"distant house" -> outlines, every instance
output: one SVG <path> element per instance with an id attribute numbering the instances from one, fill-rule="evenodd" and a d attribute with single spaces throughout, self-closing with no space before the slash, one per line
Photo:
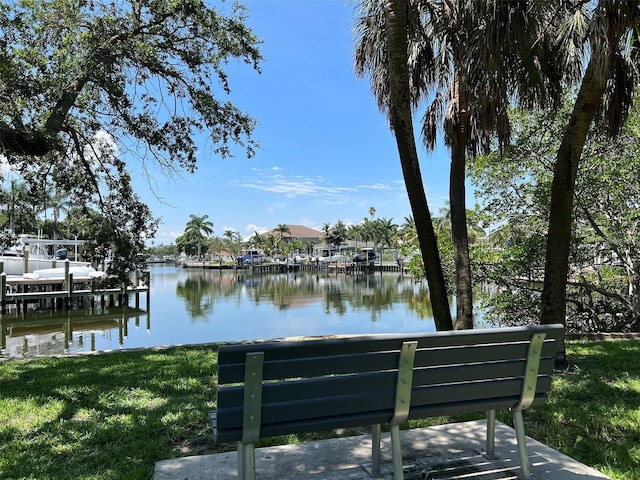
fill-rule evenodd
<path id="1" fill-rule="evenodd" d="M 318 230 L 300 225 L 287 225 L 290 231 L 283 234 L 283 240 L 286 242 L 291 242 L 295 240 L 298 240 L 302 242 L 312 242 L 315 244 L 321 243 L 324 233 Z M 265 233 L 269 235 L 275 235 L 279 234 L 275 228 Z"/>

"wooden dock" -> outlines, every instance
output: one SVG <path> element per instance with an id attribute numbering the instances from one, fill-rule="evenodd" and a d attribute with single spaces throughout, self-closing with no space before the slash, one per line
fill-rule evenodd
<path id="1" fill-rule="evenodd" d="M 192 269 L 213 269 L 228 270 L 232 269 L 257 273 L 282 273 L 294 271 L 317 272 L 343 273 L 347 274 L 360 273 L 389 272 L 406 273 L 406 270 L 395 264 L 384 264 L 366 265 L 349 262 L 331 263 L 312 263 L 296 264 L 274 263 L 266 263 L 255 265 L 249 265 L 245 267 L 229 265 L 220 265 L 216 263 L 202 262 L 191 262 L 188 264 L 183 264 L 182 267 Z"/>
<path id="2" fill-rule="evenodd" d="M 140 293 L 146 293 L 146 305 L 148 311 L 150 302 L 148 285 L 141 285 L 136 277 L 133 285 L 114 288 L 102 288 L 98 279 L 91 277 L 75 277 L 68 272 L 66 278 L 52 278 L 34 279 L 8 275 L 3 272 L 0 276 L 0 312 L 5 314 L 9 305 L 15 305 L 16 309 L 26 311 L 28 304 L 38 303 L 42 308 L 61 309 L 71 309 L 74 305 L 89 302 L 93 307 L 97 301 L 104 305 L 128 304 L 130 296 L 134 297 L 136 309 L 140 307 Z"/>

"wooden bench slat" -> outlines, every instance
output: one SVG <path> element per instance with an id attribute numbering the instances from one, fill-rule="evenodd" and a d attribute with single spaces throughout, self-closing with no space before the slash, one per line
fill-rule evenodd
<path id="1" fill-rule="evenodd" d="M 373 412 L 386 412 L 386 417 L 382 419 L 381 423 L 389 422 L 393 413 L 394 394 L 378 395 L 369 392 L 356 397 L 339 395 L 333 396 L 326 396 L 321 399 L 309 398 L 293 402 L 264 404 L 262 410 L 262 426 L 278 423 L 284 423 L 307 419 L 331 417 L 343 417 L 347 419 L 352 416 Z M 218 428 L 232 428 L 242 425 L 242 408 L 230 408 L 218 410 L 224 415 Z"/>
<path id="2" fill-rule="evenodd" d="M 320 395 L 307 394 L 284 384 L 265 385 L 263 393 L 262 414 L 262 424 L 266 425 L 271 423 L 290 422 L 313 416 L 342 416 L 346 418 L 358 412 L 377 411 L 386 410 L 390 416 L 393 412 L 394 394 L 393 390 L 382 391 L 369 388 L 365 390 L 345 390 L 340 396 L 333 393 L 340 390 L 327 387 L 327 380 L 317 384 L 325 386 Z M 411 409 L 450 403 L 453 397 L 461 402 L 489 402 L 493 409 L 512 408 L 518 403 L 522 389 L 523 380 L 516 378 L 485 380 L 472 382 L 450 383 L 428 386 L 420 385 L 412 389 L 411 402 Z M 243 390 L 236 388 L 231 391 L 220 392 L 218 411 L 225 413 L 221 418 L 220 429 L 240 427 L 243 422 L 243 409 L 237 397 Z M 547 376 L 539 376 L 536 391 L 542 394 L 550 387 L 551 378 Z M 383 424 L 389 421 L 390 417 L 383 420 Z"/>
<path id="3" fill-rule="evenodd" d="M 502 398 L 500 402 L 495 401 L 495 399 L 487 399 L 462 402 L 451 400 L 447 403 L 441 403 L 421 406 L 411 409 L 408 419 L 418 419 L 439 416 L 450 416 L 471 413 L 485 412 L 491 410 L 505 410 L 518 403 L 520 396 L 510 398 L 506 397 Z M 542 394 L 537 394 L 533 406 L 543 404 L 547 398 L 547 393 Z"/>
<path id="4" fill-rule="evenodd" d="M 369 351 L 357 354 L 309 357 L 286 360 L 274 360 L 272 355 L 265 355 L 263 377 L 265 381 L 287 378 L 310 377 L 349 373 L 358 373 L 397 369 L 400 344 L 396 343 L 396 351 L 389 350 L 373 353 Z M 525 362 L 528 342 L 519 341 L 515 343 L 468 345 L 461 347 L 445 348 L 419 345 L 416 353 L 415 367 L 434 365 L 444 365 L 514 359 L 519 357 Z M 244 362 L 228 365 L 219 365 L 219 384 L 240 383 L 244 380 Z M 549 338 L 543 346 L 543 355 L 550 358 L 555 352 L 555 341 Z M 285 348 L 284 343 L 280 348 Z"/>
<path id="5" fill-rule="evenodd" d="M 418 367 L 414 368 L 414 383 L 421 385 L 436 385 L 441 383 L 468 382 L 484 379 L 513 378 L 522 378 L 526 362 L 523 360 L 515 360 L 511 361 L 505 361 L 467 364 L 463 364 L 451 366 L 440 366 Z M 546 358 L 541 361 L 540 373 L 550 373 L 554 365 L 554 359 L 550 358 Z"/>
<path id="6" fill-rule="evenodd" d="M 261 431 L 261 437 L 266 438 L 279 435 L 326 431 L 340 428 L 365 427 L 377 424 L 384 423 L 384 418 L 390 418 L 389 412 L 380 412 L 372 411 L 355 414 L 347 418 L 343 416 L 339 417 L 336 416 L 304 420 L 304 421 L 264 425 Z M 242 427 L 226 429 L 214 429 L 215 439 L 217 443 L 226 443 L 238 441 L 242 435 Z"/>
<path id="7" fill-rule="evenodd" d="M 433 386 L 420 386 L 412 390 L 411 405 L 415 407 L 442 403 L 443 404 L 449 403 L 454 398 L 460 401 L 479 401 L 492 398 L 500 402 L 504 398 L 519 397 L 521 394 L 523 381 L 518 379 L 506 379 L 502 380 L 494 380 L 486 381 L 466 382 Z M 547 376 L 538 379 L 537 392 L 545 391 L 545 387 L 549 388 L 546 382 L 551 383 Z"/>
<path id="8" fill-rule="evenodd" d="M 365 353 L 370 351 L 397 350 L 402 342 L 415 340 L 419 342 L 418 348 L 422 348 L 426 341 L 430 347 L 444 346 L 473 345 L 519 341 L 528 341 L 533 333 L 537 331 L 546 331 L 548 337 L 558 339 L 564 330 L 547 326 L 535 326 L 531 327 L 522 327 L 500 328 L 488 330 L 464 330 L 444 332 L 430 332 L 426 334 L 411 334 L 367 335 L 343 338 L 326 338 L 291 341 L 284 340 L 277 341 L 224 345 L 219 348 L 219 365 L 238 363 L 243 363 L 246 353 L 252 351 L 264 351 L 265 359 L 276 360 L 287 360 L 299 358 L 320 357 L 330 355 Z"/>
<path id="9" fill-rule="evenodd" d="M 344 375 L 270 383 L 264 383 L 263 388 L 263 404 L 292 401 L 304 398 L 322 398 L 329 392 L 340 392 L 344 395 L 357 395 L 373 389 L 374 393 L 384 392 L 393 392 L 395 388 L 396 371 L 387 371 L 356 375 Z M 422 367 L 414 370 L 414 383 L 425 387 L 434 385 L 495 379 L 516 378 L 522 381 L 525 363 L 520 360 L 485 363 L 469 364 L 439 367 Z M 242 386 L 220 387 L 218 398 L 218 407 L 241 404 L 244 390 Z M 550 372 L 553 366 L 553 359 L 549 358 L 543 360 L 544 365 L 540 372 Z"/>
<path id="10" fill-rule="evenodd" d="M 370 373 L 363 375 L 344 375 L 311 379 L 301 379 L 297 381 L 288 381 L 268 383 L 263 385 L 263 404 L 292 401 L 305 398 L 325 397 L 333 392 L 338 392 L 342 395 L 356 395 L 371 391 L 372 393 L 377 394 L 384 392 L 395 393 L 396 372 L 392 371 Z M 219 405 L 237 404 L 241 399 L 242 386 L 222 388 L 219 393 Z"/>
<path id="11" fill-rule="evenodd" d="M 414 362 L 414 367 L 437 366 L 445 366 L 483 362 L 520 359 L 526 362 L 528 347 L 528 342 L 519 342 L 514 343 L 492 344 L 485 343 L 478 345 L 456 346 L 449 348 L 424 348 L 419 345 Z M 555 343 L 551 338 L 543 346 L 543 356 L 548 357 L 555 355 Z"/>
<path id="12" fill-rule="evenodd" d="M 399 354 L 399 348 L 394 351 L 370 352 L 357 354 L 298 358 L 294 360 L 275 360 L 269 355 L 265 356 L 263 375 L 265 381 L 289 378 L 313 377 L 326 375 L 351 373 L 355 374 L 385 370 L 397 369 Z M 244 362 L 236 364 L 219 366 L 219 384 L 242 382 L 244 377 Z"/>

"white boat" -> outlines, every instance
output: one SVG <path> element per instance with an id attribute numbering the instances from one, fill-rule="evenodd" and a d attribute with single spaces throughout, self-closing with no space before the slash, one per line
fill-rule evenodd
<path id="1" fill-rule="evenodd" d="M 23 274 L 23 278 L 34 279 L 56 279 L 65 277 L 65 266 L 53 268 L 39 269 Z M 107 275 L 105 272 L 97 270 L 90 266 L 69 266 L 69 273 L 73 275 L 74 279 L 83 278 L 101 278 Z"/>
<path id="2" fill-rule="evenodd" d="M 343 263 L 347 261 L 347 257 L 344 255 L 339 253 L 335 253 L 328 256 L 326 256 L 318 257 L 318 261 L 321 263 Z"/>
<path id="3" fill-rule="evenodd" d="M 46 269 L 59 267 L 63 266 L 64 257 L 61 252 L 67 253 L 65 249 L 59 249 L 57 258 L 48 252 L 49 247 L 53 248 L 65 246 L 74 247 L 76 251 L 75 256 L 77 259 L 77 248 L 83 244 L 85 240 L 57 240 L 43 239 L 21 234 L 16 245 L 3 251 L 0 255 L 0 261 L 2 265 L 0 272 L 4 272 L 8 275 L 22 275 L 26 273 L 31 273 L 39 269 Z M 72 260 L 68 260 L 70 267 L 91 267 L 91 263 Z"/>

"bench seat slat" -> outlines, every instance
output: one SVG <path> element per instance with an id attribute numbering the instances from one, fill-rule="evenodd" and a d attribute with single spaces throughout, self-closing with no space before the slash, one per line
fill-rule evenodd
<path id="1" fill-rule="evenodd" d="M 412 408 L 422 406 L 441 403 L 445 404 L 450 402 L 454 398 L 458 400 L 471 402 L 480 401 L 491 398 L 499 399 L 503 398 L 520 397 L 522 390 L 523 381 L 516 379 L 507 379 L 503 380 L 469 382 L 450 384 L 446 384 L 433 387 L 419 387 L 412 390 L 411 404 Z M 542 392 L 549 389 L 551 381 L 550 377 L 544 376 L 538 379 L 536 392 Z M 510 406 L 501 408 L 509 408 L 515 406 L 516 404 Z"/>
<path id="2" fill-rule="evenodd" d="M 389 418 L 384 419 L 383 423 L 388 422 L 392 415 L 395 398 L 394 391 L 374 391 L 370 389 L 364 392 L 335 395 L 335 390 L 327 389 L 325 394 L 319 396 L 309 395 L 294 400 L 289 398 L 278 402 L 270 402 L 266 390 L 263 394 L 262 419 L 263 425 L 301 421 L 307 418 L 337 417 L 341 416 L 348 417 L 356 412 L 378 411 L 385 410 L 389 412 Z M 496 409 L 513 408 L 518 402 L 522 389 L 522 379 L 502 379 L 498 380 L 454 383 L 431 386 L 420 386 L 412 390 L 411 401 L 411 410 L 442 404 L 447 405 L 453 398 L 469 405 L 477 404 L 475 411 L 482 410 L 487 401 Z M 218 428 L 223 429 L 241 427 L 243 420 L 243 409 L 240 403 L 234 403 L 223 395 L 218 408 L 221 418 Z M 542 393 L 550 388 L 551 379 L 547 376 L 540 376 L 537 385 L 537 392 Z M 235 405 L 230 408 L 224 405 Z M 240 390 L 236 388 L 234 395 Z"/>
<path id="3" fill-rule="evenodd" d="M 357 395 L 325 395 L 319 399 L 311 397 L 294 401 L 263 404 L 261 412 L 262 420 L 262 425 L 283 422 L 289 422 L 311 418 L 349 417 L 355 413 L 363 413 L 383 410 L 388 412 L 388 416 L 383 422 L 389 421 L 393 412 L 395 397 L 394 392 L 367 392 Z M 222 414 L 219 421 L 219 428 L 223 429 L 241 426 L 243 422 L 243 410 L 241 406 L 226 408 L 222 407 L 217 410 Z"/>
<path id="4" fill-rule="evenodd" d="M 370 373 L 363 375 L 342 375 L 325 377 L 264 383 L 262 404 L 276 402 L 293 401 L 304 398 L 324 397 L 332 392 L 338 392 L 343 395 L 356 394 L 367 392 L 377 393 L 386 392 L 395 392 L 397 371 L 393 371 Z M 242 403 L 243 388 L 240 384 L 236 386 L 221 387 L 218 392 L 218 405 Z"/>
<path id="5" fill-rule="evenodd" d="M 309 419 L 271 424 L 263 424 L 261 431 L 261 438 L 266 438 L 278 435 L 305 433 L 338 428 L 358 427 L 384 423 L 391 417 L 392 411 L 377 411 L 363 412 L 347 416 L 337 416 Z M 519 402 L 519 396 L 501 398 L 500 400 L 486 399 L 472 402 L 452 401 L 412 408 L 408 418 L 413 419 L 474 413 L 481 411 L 507 409 Z M 242 424 L 238 426 L 226 428 L 221 428 L 217 424 L 214 431 L 215 441 L 219 444 L 238 441 L 242 438 Z M 532 406 L 543 404 L 547 398 L 547 393 L 537 394 Z"/>
<path id="6" fill-rule="evenodd" d="M 409 415 L 408 419 L 418 419 L 439 416 L 448 416 L 472 413 L 485 412 L 489 410 L 505 410 L 510 408 L 518 402 L 520 397 L 504 397 L 498 401 L 490 398 L 471 402 L 462 402 L 451 400 L 446 403 L 441 403 L 428 405 L 412 408 Z M 536 396 L 532 406 L 540 405 L 546 402 L 547 398 L 547 393 L 536 394 Z"/>
<path id="7" fill-rule="evenodd" d="M 369 352 L 350 355 L 342 355 L 311 357 L 305 357 L 288 360 L 275 360 L 269 355 L 265 355 L 263 370 L 263 377 L 265 381 L 289 378 L 301 378 L 350 373 L 356 374 L 370 372 L 397 369 L 399 357 L 399 347 L 394 350 L 387 350 L 380 352 Z M 219 380 L 221 384 L 242 382 L 244 378 L 244 362 L 236 364 L 219 366 Z"/>
<path id="8" fill-rule="evenodd" d="M 343 375 L 263 384 L 263 404 L 278 402 L 294 401 L 306 398 L 322 398 L 329 392 L 339 392 L 343 395 L 356 395 L 371 391 L 375 394 L 395 391 L 397 371 L 387 371 L 357 375 Z M 497 362 L 439 367 L 418 368 L 414 372 L 414 383 L 425 387 L 458 382 L 472 382 L 480 380 L 515 378 L 521 380 L 523 376 L 525 362 L 519 360 L 510 362 Z M 226 405 L 241 405 L 244 393 L 243 386 L 233 386 L 219 388 L 218 404 L 220 408 Z M 541 368 L 541 371 L 551 371 L 553 364 L 553 359 L 549 358 L 543 360 L 549 368 Z"/>
<path id="9" fill-rule="evenodd" d="M 371 352 L 371 346 L 364 352 L 348 354 L 339 354 L 327 355 L 328 351 L 322 351 L 325 355 L 317 356 L 306 355 L 285 360 L 278 358 L 280 349 L 286 349 L 289 342 L 277 343 L 278 348 L 266 349 L 262 378 L 267 381 L 287 378 L 310 377 L 335 374 L 358 373 L 396 369 L 402 342 L 394 340 L 394 349 L 385 341 L 385 349 L 378 352 Z M 512 343 L 502 344 L 484 343 L 475 345 L 456 346 L 449 348 L 433 346 L 423 338 L 416 352 L 415 367 L 515 359 L 519 358 L 526 360 L 528 341 L 519 340 Z M 218 380 L 220 384 L 239 383 L 244 380 L 244 358 L 240 363 L 224 364 L 220 361 Z M 542 356 L 549 357 L 554 354 L 555 343 L 554 339 L 547 339 L 543 345 Z M 256 351 L 267 344 L 252 344 L 250 350 L 248 345 L 243 345 L 245 353 Z M 232 348 L 236 346 L 222 346 L 220 350 L 219 356 L 228 348 Z M 316 341 L 302 341 L 298 343 L 313 343 Z M 426 339 L 432 340 L 431 336 Z"/>
<path id="10" fill-rule="evenodd" d="M 562 329 L 557 326 L 519 327 L 486 330 L 464 330 L 449 332 L 432 332 L 420 335 L 397 335 L 360 336 L 345 338 L 326 338 L 309 340 L 261 342 L 244 344 L 223 345 L 219 349 L 218 356 L 220 368 L 219 379 L 220 383 L 233 383 L 243 381 L 242 376 L 235 376 L 233 368 L 224 373 L 228 365 L 243 365 L 247 352 L 264 351 L 266 361 L 291 360 L 339 355 L 353 355 L 384 351 L 398 351 L 403 341 L 418 341 L 418 349 L 439 347 L 472 346 L 495 343 L 510 342 L 528 342 L 535 331 L 546 331 L 548 338 L 558 339 L 562 334 Z"/>
<path id="11" fill-rule="evenodd" d="M 390 417 L 389 411 L 371 411 L 355 414 L 348 417 L 343 416 L 337 417 L 327 417 L 296 422 L 263 425 L 261 432 L 261 438 L 265 438 L 280 435 L 327 431 L 340 428 L 363 427 L 368 427 L 374 424 L 380 424 Z M 239 441 L 242 436 L 242 427 L 223 430 L 217 428 L 214 429 L 215 441 L 219 444 Z"/>
<path id="12" fill-rule="evenodd" d="M 415 356 L 414 367 L 442 366 L 443 367 L 453 365 L 484 362 L 493 362 L 520 359 L 526 363 L 529 342 L 516 342 L 518 343 L 496 344 L 487 344 L 448 348 L 422 348 L 419 346 Z M 548 341 L 543 347 L 542 356 L 549 357 L 555 354 L 555 345 L 553 341 Z"/>
<path id="13" fill-rule="evenodd" d="M 420 367 L 414 369 L 414 382 L 419 385 L 427 386 L 450 383 L 463 382 L 472 382 L 480 380 L 487 380 L 509 378 L 515 378 L 522 379 L 526 362 L 522 360 L 508 361 L 456 365 L 439 367 L 441 366 Z M 549 358 L 543 360 L 546 365 L 549 369 L 541 368 L 539 373 L 544 374 L 552 371 L 554 360 Z"/>

